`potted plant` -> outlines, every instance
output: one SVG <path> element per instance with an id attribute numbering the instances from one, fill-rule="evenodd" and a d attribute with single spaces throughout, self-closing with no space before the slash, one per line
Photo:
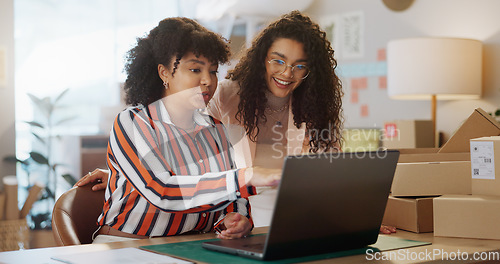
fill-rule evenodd
<path id="1" fill-rule="evenodd" d="M 32 187 L 31 174 L 37 171 L 42 173 L 44 179 L 37 179 L 44 182 L 46 186 L 42 194 L 37 203 L 46 203 L 45 209 L 29 214 L 29 224 L 31 229 L 51 229 L 51 210 L 56 199 L 56 192 L 59 180 L 62 178 L 72 186 L 76 181 L 72 175 L 65 173 L 59 173 L 59 168 L 65 164 L 53 160 L 52 153 L 53 145 L 55 141 L 60 139 L 60 135 L 55 134 L 54 128 L 64 124 L 71 120 L 75 119 L 75 116 L 67 117 L 55 120 L 54 113 L 61 108 L 60 101 L 63 96 L 67 93 L 68 89 L 66 89 L 54 98 L 46 97 L 40 98 L 32 94 L 28 95 L 35 107 L 40 112 L 40 117 L 36 120 L 24 122 L 30 125 L 32 134 L 34 139 L 37 144 L 33 144 L 34 149 L 38 146 L 39 150 L 33 150 L 29 153 L 28 158 L 22 160 L 14 156 L 5 157 L 4 160 L 19 163 L 22 170 L 25 172 L 27 185 L 22 188 L 30 189 Z"/>

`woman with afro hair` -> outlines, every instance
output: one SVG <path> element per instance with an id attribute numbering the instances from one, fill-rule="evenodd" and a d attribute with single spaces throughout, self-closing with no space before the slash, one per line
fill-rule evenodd
<path id="1" fill-rule="evenodd" d="M 94 243 L 211 231 L 223 225 L 226 229 L 219 232 L 219 237 L 228 239 L 246 236 L 253 227 L 248 197 L 255 194 L 255 186 L 275 186 L 281 176 L 277 171 L 257 169 L 236 169 L 233 159 L 233 151 L 222 124 L 199 110 L 205 108 L 218 85 L 217 72 L 219 64 L 227 62 L 229 57 L 229 47 L 224 39 L 188 18 L 169 18 L 163 20 L 143 38 L 139 38 L 136 46 L 129 51 L 125 68 L 127 75 L 125 84 L 126 102 L 131 106 L 118 114 L 110 133 L 107 155 L 109 174 L 107 182 L 103 210 L 98 220 L 99 228 Z"/>

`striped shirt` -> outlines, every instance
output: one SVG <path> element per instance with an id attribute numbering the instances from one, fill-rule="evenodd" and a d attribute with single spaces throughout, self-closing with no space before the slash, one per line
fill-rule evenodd
<path id="1" fill-rule="evenodd" d="M 194 132 L 189 134 L 184 130 L 175 126 L 171 121 L 163 102 L 160 100 L 147 106 L 129 107 L 117 116 L 110 134 L 107 153 L 107 163 L 110 173 L 108 184 L 106 190 L 103 211 L 98 220 L 99 225 L 108 225 L 120 231 L 143 236 L 167 236 L 176 235 L 191 231 L 208 232 L 230 212 L 237 212 L 248 218 L 252 222 L 248 197 L 256 193 L 254 187 L 246 185 L 244 169 L 235 169 L 232 146 L 227 138 L 225 129 L 220 122 L 196 111 L 193 117 L 196 125 Z"/>

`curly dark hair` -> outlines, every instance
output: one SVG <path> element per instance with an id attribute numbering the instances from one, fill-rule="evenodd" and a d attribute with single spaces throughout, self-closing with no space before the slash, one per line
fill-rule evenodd
<path id="1" fill-rule="evenodd" d="M 158 26 L 151 30 L 147 36 L 137 39 L 137 45 L 128 52 L 126 58 L 125 70 L 127 77 L 124 87 L 126 94 L 126 103 L 132 105 L 137 105 L 141 104 L 145 106 L 164 97 L 164 89 L 163 82 L 158 74 L 158 65 L 162 64 L 169 68 L 174 57 L 175 59 L 174 66 L 171 73 L 174 74 L 181 59 L 188 52 L 193 52 L 197 57 L 202 56 L 206 57 L 210 62 L 225 63 L 229 60 L 230 52 L 228 41 L 219 35 L 207 29 L 192 19 L 181 17 L 167 18 L 159 22 Z"/>
<path id="2" fill-rule="evenodd" d="M 236 118 L 244 127 L 251 140 L 255 141 L 259 132 L 258 124 L 260 120 L 266 120 L 265 111 L 267 100 L 264 92 L 268 89 L 265 78 L 266 73 L 265 60 L 268 50 L 277 39 L 282 38 L 291 39 L 304 44 L 304 50 L 308 57 L 307 64 L 310 70 L 310 75 L 292 92 L 292 108 L 294 124 L 298 129 L 304 121 L 310 141 L 309 145 L 311 153 L 316 151 L 334 149 L 336 144 L 341 145 L 341 132 L 343 124 L 342 98 L 343 94 L 341 82 L 335 72 L 337 65 L 334 55 L 334 51 L 326 37 L 326 33 L 320 29 L 319 25 L 311 21 L 309 17 L 302 14 L 298 11 L 292 11 L 266 27 L 254 40 L 251 46 L 233 70 L 229 71 L 226 78 L 237 81 L 240 87 L 240 101 Z"/>

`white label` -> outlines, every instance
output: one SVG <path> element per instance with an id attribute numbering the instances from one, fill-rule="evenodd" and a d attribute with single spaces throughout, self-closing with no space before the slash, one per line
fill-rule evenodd
<path id="1" fill-rule="evenodd" d="M 470 141 L 471 165 L 471 171 L 473 179 L 495 179 L 495 173 L 494 146 L 494 142 Z"/>

